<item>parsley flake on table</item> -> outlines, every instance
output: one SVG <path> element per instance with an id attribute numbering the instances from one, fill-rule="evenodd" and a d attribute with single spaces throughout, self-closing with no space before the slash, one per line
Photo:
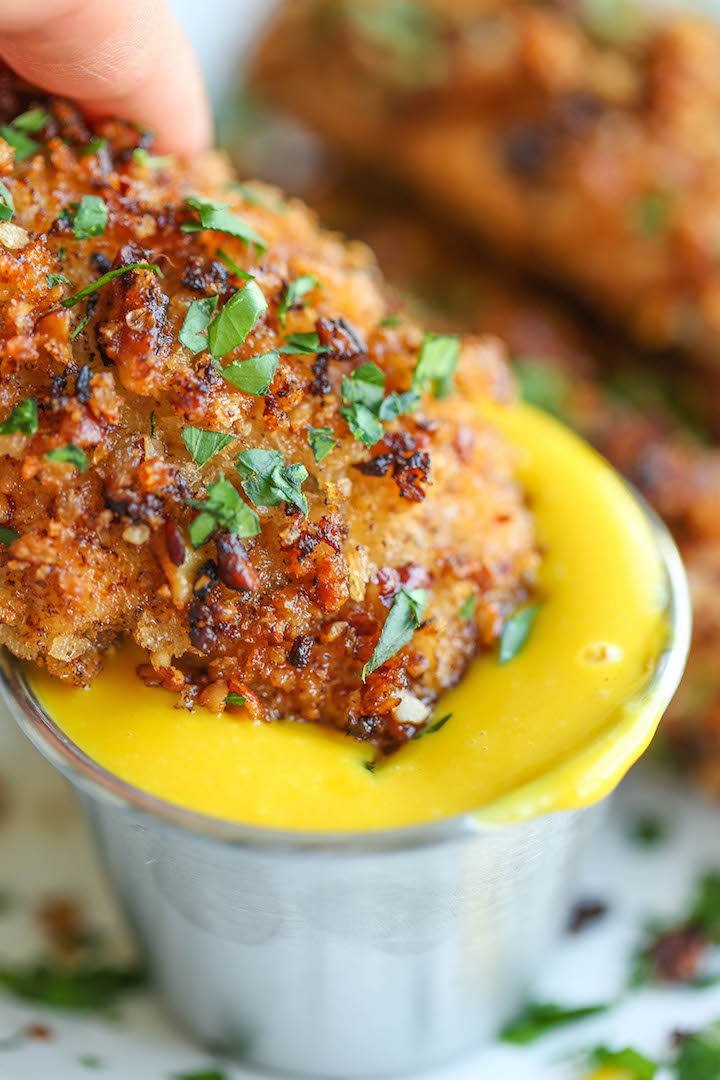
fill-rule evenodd
<path id="1" fill-rule="evenodd" d="M 186 1072 L 172 1075 L 172 1080 L 230 1080 L 227 1073 L 214 1069 L 206 1070 Z"/>
<path id="2" fill-rule="evenodd" d="M 212 357 L 219 360 L 244 342 L 260 316 L 267 308 L 267 302 L 260 288 L 254 279 L 249 281 L 224 304 L 207 328 L 208 344 Z"/>
<path id="3" fill-rule="evenodd" d="M 560 1006 L 552 1003 L 531 1003 L 512 1021 L 503 1028 L 500 1034 L 501 1040 L 519 1045 L 529 1044 L 552 1030 L 563 1025 L 580 1021 L 608 1010 L 610 1005 L 603 1004 L 575 1007 Z"/>
<path id="4" fill-rule="evenodd" d="M 62 307 L 71 308 L 88 296 L 97 291 L 112 280 L 130 271 L 137 270 L 150 270 L 160 277 L 164 275 L 158 265 L 140 262 L 134 262 L 122 267 L 109 271 L 76 293 L 60 302 Z"/>
<path id="5" fill-rule="evenodd" d="M 637 1051 L 629 1047 L 616 1051 L 612 1051 L 602 1045 L 592 1051 L 590 1055 L 590 1064 L 594 1067 L 608 1067 L 616 1070 L 629 1080 L 653 1080 L 660 1066 Z"/>
<path id="6" fill-rule="evenodd" d="M 264 252 L 267 248 L 265 241 L 244 219 L 232 211 L 229 203 L 223 203 L 194 196 L 185 199 L 185 204 L 197 214 L 197 219 L 186 222 L 181 226 L 181 231 L 186 233 L 207 230 L 222 232 L 233 236 L 245 242 L 254 244 L 259 252 Z"/>
<path id="7" fill-rule="evenodd" d="M 77 969 L 40 964 L 33 968 L 17 970 L 0 967 L 0 985 L 18 998 L 57 1008 L 92 1011 L 105 1009 L 112 1005 L 119 996 L 142 986 L 145 980 L 142 972 L 136 968 L 89 967 Z"/>
<path id="8" fill-rule="evenodd" d="M 460 339 L 453 335 L 438 335 L 426 332 L 412 381 L 412 388 L 417 391 L 430 390 L 436 398 L 448 397 L 452 390 L 452 378 L 460 357 Z"/>
<path id="9" fill-rule="evenodd" d="M 411 640 L 415 631 L 420 625 L 429 595 L 426 589 L 416 588 L 412 589 L 402 589 L 397 593 L 384 625 L 377 645 L 370 659 L 364 666 L 362 672 L 363 682 L 367 676 L 381 666 Z"/>
<path id="10" fill-rule="evenodd" d="M 225 704 L 238 707 L 244 707 L 246 704 L 246 698 L 241 694 L 233 691 L 229 692 L 224 700 Z"/>
<path id="11" fill-rule="evenodd" d="M 676 1080 L 716 1080 L 720 1073 L 720 1021 L 716 1021 L 701 1031 L 689 1035 L 683 1039 L 675 1062 Z"/>
<path id="12" fill-rule="evenodd" d="M 499 657 L 499 665 L 504 665 L 513 659 L 521 650 L 527 641 L 540 608 L 539 603 L 520 610 L 507 620 L 503 627 L 500 640 Z"/>
<path id="13" fill-rule="evenodd" d="M 108 208 L 103 199 L 94 195 L 84 195 L 78 205 L 73 217 L 73 230 L 76 240 L 82 240 L 103 235 L 108 221 Z"/>
<path id="14" fill-rule="evenodd" d="M 34 435 L 38 429 L 38 412 L 36 399 L 29 397 L 24 399 L 12 409 L 9 415 L 0 425 L 0 435 L 22 434 L 28 436 Z"/>
<path id="15" fill-rule="evenodd" d="M 208 542 L 218 527 L 222 527 L 240 538 L 248 538 L 259 534 L 260 528 L 259 519 L 252 509 L 242 500 L 237 489 L 221 475 L 220 479 L 208 487 L 206 500 L 187 500 L 188 504 L 200 512 L 189 526 L 189 538 L 195 550 Z"/>
<path id="16" fill-rule="evenodd" d="M 6 546 L 10 544 L 18 538 L 19 534 L 10 528 L 4 527 L 0 527 L 0 544 Z M 2 906 L 0 902 L 0 908 Z"/>
<path id="17" fill-rule="evenodd" d="M 284 502 L 297 506 L 306 517 L 308 513 L 307 499 L 301 490 L 302 483 L 309 477 L 306 469 L 301 463 L 285 466 L 282 452 L 257 449 L 251 449 L 241 453 L 236 459 L 235 465 L 241 476 L 243 489 L 255 506 L 277 506 Z"/>
<path id="18" fill-rule="evenodd" d="M 236 436 L 193 427 L 184 427 L 182 432 L 183 441 L 195 464 L 202 467 L 215 455 L 235 440 Z"/>
<path id="19" fill-rule="evenodd" d="M 207 329 L 214 316 L 218 301 L 218 296 L 214 295 L 193 300 L 188 307 L 179 335 L 180 342 L 194 354 L 201 352 L 208 349 L 208 338 Z"/>
<path id="20" fill-rule="evenodd" d="M 262 396 L 268 393 L 271 384 L 278 366 L 279 358 L 277 351 L 271 351 L 229 365 L 219 371 L 225 380 L 243 392 L 256 396 Z"/>
<path id="21" fill-rule="evenodd" d="M 338 445 L 337 441 L 333 436 L 332 430 L 329 426 L 320 428 L 308 427 L 308 442 L 315 460 L 318 464 Z"/>
<path id="22" fill-rule="evenodd" d="M 0 221 L 10 221 L 15 212 L 15 205 L 11 194 L 4 182 L 0 181 Z"/>
<path id="23" fill-rule="evenodd" d="M 88 467 L 88 460 L 86 454 L 81 448 L 74 444 L 68 444 L 65 446 L 53 449 L 47 452 L 44 456 L 48 461 L 72 465 L 78 471 L 82 473 L 86 471 Z"/>
<path id="24" fill-rule="evenodd" d="M 281 326 L 285 327 L 285 317 L 288 311 L 297 304 L 319 284 L 317 279 L 311 275 L 307 274 L 299 277 L 289 283 L 284 291 L 277 313 Z"/>

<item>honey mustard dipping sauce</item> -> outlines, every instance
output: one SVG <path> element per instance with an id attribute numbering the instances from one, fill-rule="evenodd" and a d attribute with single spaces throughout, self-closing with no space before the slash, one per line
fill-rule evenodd
<path id="1" fill-rule="evenodd" d="M 543 553 L 538 589 L 539 608 L 526 642 L 510 661 L 500 665 L 497 652 L 477 658 L 457 688 L 443 695 L 435 710 L 435 721 L 451 714 L 447 721 L 372 767 L 371 748 L 323 727 L 291 722 L 253 723 L 244 715 L 175 708 L 173 695 L 145 686 L 134 673 L 140 654 L 124 647 L 108 655 L 103 672 L 87 690 L 74 689 L 33 668 L 27 677 L 41 705 L 76 745 L 103 768 L 137 788 L 190 810 L 244 824 L 308 830 L 354 831 L 420 824 L 471 811 L 488 822 L 505 822 L 588 804 L 608 794 L 649 743 L 666 702 L 645 688 L 668 639 L 667 585 L 651 523 L 625 484 L 601 458 L 562 425 L 529 406 L 483 407 L 518 449 L 518 475 L 527 490 Z"/>

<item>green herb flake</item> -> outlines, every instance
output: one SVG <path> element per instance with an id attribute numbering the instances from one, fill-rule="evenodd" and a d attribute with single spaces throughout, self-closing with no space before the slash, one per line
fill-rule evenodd
<path id="1" fill-rule="evenodd" d="M 632 1048 L 626 1048 L 616 1051 L 612 1051 L 603 1046 L 599 1046 L 590 1053 L 590 1064 L 594 1067 L 607 1067 L 616 1069 L 630 1080 L 653 1080 L 659 1068 L 659 1064 L 642 1055 Z"/>
<path id="2" fill-rule="evenodd" d="M 208 326 L 208 343 L 211 354 L 216 359 L 220 359 L 243 343 L 261 315 L 267 308 L 267 302 L 260 288 L 254 280 L 249 280 L 242 289 L 235 293 L 219 312 Z"/>
<path id="3" fill-rule="evenodd" d="M 3 181 L 0 180 L 0 221 L 10 221 L 15 212 L 15 207 L 13 198 L 11 193 Z"/>
<path id="4" fill-rule="evenodd" d="M 64 274 L 58 273 L 49 273 L 47 276 L 47 282 L 48 288 L 53 288 L 61 284 L 72 287 L 72 284 Z"/>
<path id="5" fill-rule="evenodd" d="M 361 765 L 366 771 L 370 773 L 374 773 L 376 769 L 376 761 L 372 760 L 361 760 Z"/>
<path id="6" fill-rule="evenodd" d="M 156 414 L 153 410 L 150 415 L 150 434 L 151 438 L 155 436 L 156 430 Z"/>
<path id="7" fill-rule="evenodd" d="M 672 204 L 669 194 L 655 190 L 646 194 L 635 206 L 633 216 L 633 223 L 636 231 L 646 238 L 651 238 L 659 236 L 665 233 L 670 223 Z"/>
<path id="8" fill-rule="evenodd" d="M 246 707 L 246 698 L 242 695 L 236 692 L 230 691 L 224 700 L 226 705 L 229 705 L 239 707 Z"/>
<path id="9" fill-rule="evenodd" d="M 287 211 L 287 204 L 278 199 L 274 198 L 250 184 L 243 182 L 233 182 L 229 185 L 229 189 L 237 192 L 242 196 L 244 200 L 252 205 L 256 205 L 275 212 L 283 213 Z"/>
<path id="10" fill-rule="evenodd" d="M 244 219 L 230 210 L 230 204 L 221 203 L 199 197 L 190 196 L 185 201 L 187 206 L 196 212 L 199 220 L 187 222 L 181 226 L 181 232 L 195 232 L 205 230 L 219 231 L 236 237 L 246 243 L 253 243 L 259 252 L 264 252 L 267 247 L 266 243 Z"/>
<path id="11" fill-rule="evenodd" d="M 383 400 L 378 411 L 378 416 L 381 421 L 388 422 L 393 420 L 404 414 L 414 411 L 420 403 L 421 397 L 419 390 L 411 389 L 403 393 L 392 393 Z"/>
<path id="12" fill-rule="evenodd" d="M 40 148 L 40 144 L 27 133 L 42 130 L 50 115 L 42 108 L 33 108 L 15 118 L 9 125 L 0 126 L 0 135 L 11 145 L 15 148 L 15 160 L 20 161 L 30 156 Z"/>
<path id="13" fill-rule="evenodd" d="M 417 588 L 413 589 L 401 589 L 396 596 L 384 625 L 377 645 L 370 659 L 363 667 L 362 678 L 365 682 L 366 676 L 380 667 L 412 639 L 414 632 L 420 625 L 429 595 L 426 589 Z"/>
<path id="14" fill-rule="evenodd" d="M 426 736 L 434 734 L 441 730 L 450 719 L 452 718 L 453 714 L 449 713 L 436 720 L 431 722 L 414 736 L 415 741 L 416 740 Z"/>
<path id="15" fill-rule="evenodd" d="M 42 129 L 47 123 L 50 118 L 49 114 L 45 109 L 38 107 L 30 109 L 16 117 L 11 123 L 12 127 L 18 130 L 31 133 L 34 133 Z"/>
<path id="16" fill-rule="evenodd" d="M 24 399 L 12 409 L 9 415 L 0 425 L 0 435 L 22 434 L 28 436 L 34 435 L 38 429 L 38 412 L 36 399 L 29 397 Z"/>
<path id="17" fill-rule="evenodd" d="M 716 1080 L 720 1074 L 720 1021 L 716 1021 L 703 1030 L 689 1035 L 682 1041 L 675 1064 L 677 1080 Z"/>
<path id="18" fill-rule="evenodd" d="M 99 1069 L 103 1067 L 103 1060 L 100 1058 L 94 1055 L 83 1054 L 78 1057 L 78 1063 L 85 1068 L 92 1069 Z"/>
<path id="19" fill-rule="evenodd" d="M 85 144 L 79 147 L 77 152 L 82 157 L 89 156 L 97 153 L 105 147 L 107 146 L 107 139 L 97 136 L 91 139 Z"/>
<path id="20" fill-rule="evenodd" d="M 306 517 L 308 513 L 307 499 L 300 488 L 308 476 L 306 468 L 301 464 L 285 466 L 283 456 L 279 451 L 270 451 L 258 449 L 250 449 L 238 455 L 235 465 L 242 478 L 242 487 L 255 506 L 277 506 L 284 502 L 297 506 Z"/>
<path id="21" fill-rule="evenodd" d="M 467 621 L 472 620 L 475 614 L 477 603 L 477 597 L 474 592 L 466 597 L 461 606 L 458 612 L 460 618 Z"/>
<path id="22" fill-rule="evenodd" d="M 285 318 L 288 311 L 297 304 L 315 288 L 319 285 L 318 281 L 313 275 L 303 275 L 289 283 L 285 290 L 277 312 L 281 326 L 285 327 Z"/>
<path id="23" fill-rule="evenodd" d="M 25 1000 L 62 1009 L 91 1011 L 104 1010 L 114 1003 L 118 997 L 143 985 L 145 977 L 138 968 L 90 967 L 75 969 L 45 964 L 41 964 L 32 968 L 16 970 L 0 967 L 0 985 L 17 997 Z"/>
<path id="24" fill-rule="evenodd" d="M 340 414 L 346 422 L 354 438 L 369 447 L 373 446 L 385 435 L 382 425 L 373 413 L 366 407 L 360 404 L 355 404 L 340 408 Z"/>
<path id="25" fill-rule="evenodd" d="M 200 512 L 190 525 L 189 536 L 194 550 L 208 542 L 217 528 L 221 527 L 242 538 L 256 536 L 260 531 L 259 519 L 252 509 L 246 505 L 233 485 L 224 479 L 221 474 L 220 479 L 208 487 L 206 500 L 188 500 L 188 504 Z"/>
<path id="26" fill-rule="evenodd" d="M 243 392 L 256 396 L 267 395 L 280 359 L 276 350 L 231 364 L 219 371 L 225 380 Z"/>
<path id="27" fill-rule="evenodd" d="M 333 436 L 332 430 L 329 426 L 320 428 L 308 427 L 308 442 L 315 460 L 318 464 L 339 444 Z"/>
<path id="28" fill-rule="evenodd" d="M 82 240 L 103 235 L 108 221 L 108 209 L 103 199 L 93 195 L 84 195 L 81 199 L 73 219 L 73 230 L 76 240 Z"/>
<path id="29" fill-rule="evenodd" d="M 520 651 L 527 641 L 540 608 L 540 604 L 535 604 L 516 612 L 505 624 L 501 633 L 499 655 L 499 662 L 502 666 L 512 660 Z"/>
<path id="30" fill-rule="evenodd" d="M 0 543 L 6 546 L 12 543 L 18 538 L 19 534 L 13 530 L 7 527 L 0 527 Z M 0 900 L 0 910 L 2 910 L 2 904 Z"/>
<path id="31" fill-rule="evenodd" d="M 221 262 L 236 276 L 244 280 L 254 280 L 254 276 L 241 268 L 230 256 L 227 252 L 220 248 L 218 248 L 216 253 Z"/>
<path id="32" fill-rule="evenodd" d="M 563 419 L 567 399 L 570 388 L 570 383 L 566 374 L 553 366 L 552 362 L 539 358 L 527 356 L 517 358 L 514 364 L 514 371 L 519 384 L 521 396 L 524 401 L 548 412 L 555 417 Z"/>
<path id="33" fill-rule="evenodd" d="M 633 843 L 643 847 L 654 847 L 663 844 L 668 836 L 668 827 L 667 822 L 657 816 L 643 815 L 632 823 L 628 834 Z"/>
<path id="34" fill-rule="evenodd" d="M 160 277 L 164 277 L 159 265 L 140 262 L 135 262 L 108 272 L 75 294 L 61 302 L 61 307 L 71 308 L 88 296 L 97 291 L 112 280 L 128 272 L 138 270 L 150 270 Z"/>
<path id="35" fill-rule="evenodd" d="M 180 342 L 194 354 L 204 351 L 208 348 L 208 338 L 207 329 L 213 318 L 218 301 L 217 294 L 192 301 L 187 310 L 179 335 Z"/>
<path id="36" fill-rule="evenodd" d="M 230 1080 L 227 1073 L 214 1069 L 209 1070 L 193 1071 L 173 1075 L 172 1080 Z"/>
<path id="37" fill-rule="evenodd" d="M 382 318 L 379 324 L 380 328 L 390 328 L 400 326 L 400 318 L 395 314 L 388 314 Z"/>
<path id="38" fill-rule="evenodd" d="M 132 157 L 135 162 L 142 167 L 151 170 L 158 170 L 172 167 L 175 163 L 176 159 L 173 155 L 156 155 L 150 154 L 144 147 L 138 147 L 133 152 Z"/>
<path id="39" fill-rule="evenodd" d="M 288 336 L 284 344 L 278 351 L 283 354 L 299 355 L 310 354 L 317 354 L 329 351 L 328 349 L 320 344 L 317 332 L 308 332 L 306 333 L 298 333 Z"/>
<path id="40" fill-rule="evenodd" d="M 54 462 L 68 464 L 72 466 L 81 473 L 86 471 L 89 463 L 85 452 L 79 447 L 74 444 L 67 444 L 66 446 L 50 450 L 44 455 L 47 460 Z"/>
<path id="41" fill-rule="evenodd" d="M 608 1010 L 609 1005 L 601 1004 L 571 1008 L 549 1003 L 530 1003 L 521 1014 L 503 1028 L 500 1034 L 500 1040 L 518 1045 L 527 1045 L 551 1031 L 564 1025 L 580 1021 Z"/>
<path id="42" fill-rule="evenodd" d="M 697 884 L 695 894 L 687 923 L 702 930 L 715 944 L 720 944 L 720 872 L 715 869 L 704 874 Z"/>
<path id="43" fill-rule="evenodd" d="M 202 467 L 215 455 L 235 440 L 236 436 L 193 427 L 185 427 L 182 431 L 183 441 L 195 464 Z"/>
<path id="44" fill-rule="evenodd" d="M 460 358 L 460 339 L 452 335 L 440 335 L 426 333 L 419 357 L 413 376 L 412 389 L 419 391 L 430 389 L 435 397 L 440 398 L 448 396 L 452 390 L 452 377 Z"/>
<path id="45" fill-rule="evenodd" d="M 78 336 L 87 325 L 89 323 L 90 317 L 89 315 L 85 315 L 72 332 L 70 336 L 70 341 L 75 341 Z"/>
<path id="46" fill-rule="evenodd" d="M 374 363 L 370 361 L 361 365 L 349 376 L 344 376 L 342 384 L 342 399 L 347 404 L 361 404 L 373 412 L 377 412 L 383 400 L 385 375 L 383 371 Z"/>

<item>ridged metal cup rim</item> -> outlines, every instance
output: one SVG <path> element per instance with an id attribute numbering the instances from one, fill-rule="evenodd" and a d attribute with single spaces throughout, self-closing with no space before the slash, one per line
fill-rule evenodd
<path id="1" fill-rule="evenodd" d="M 492 804 L 434 822 L 388 828 L 351 831 L 313 831 L 239 824 L 183 808 L 137 788 L 105 769 L 81 750 L 44 711 L 28 683 L 22 666 L 5 648 L 0 651 L 0 689 L 20 728 L 45 758 L 81 791 L 118 808 L 140 812 L 173 828 L 203 836 L 223 844 L 288 853 L 311 850 L 363 853 L 412 849 L 460 840 L 469 835 L 488 834 L 523 822 L 504 825 L 492 822 Z M 680 555 L 664 523 L 631 487 L 649 522 L 667 585 L 668 640 L 638 698 L 646 697 L 661 703 L 661 712 L 667 706 L 681 679 L 690 646 L 691 613 L 687 582 Z M 516 791 L 495 801 L 499 803 L 520 794 L 527 785 L 523 785 Z M 627 760 L 628 770 L 636 759 Z"/>

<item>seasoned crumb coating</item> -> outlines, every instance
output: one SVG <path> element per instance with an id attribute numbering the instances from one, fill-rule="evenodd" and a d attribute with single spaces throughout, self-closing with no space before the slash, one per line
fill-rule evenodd
<path id="1" fill-rule="evenodd" d="M 538 559 L 531 516 L 513 474 L 513 451 L 479 415 L 473 399 L 511 400 L 513 384 L 496 340 L 430 337 L 388 302 L 369 250 L 320 230 L 308 209 L 261 185 L 236 185 L 221 159 L 211 155 L 187 167 L 151 154 L 146 137 L 118 121 L 89 125 L 70 104 L 18 89 L 7 79 L 0 90 L 0 111 L 9 143 L 0 140 L 0 364 L 0 640 L 16 654 L 45 665 L 52 674 L 84 685 L 100 670 L 103 650 L 125 634 L 148 654 L 141 676 L 177 692 L 183 705 L 243 706 L 254 719 L 294 718 L 328 724 L 389 752 L 422 729 L 441 690 L 457 681 L 478 650 L 493 647 L 506 620 L 529 595 Z M 474 616 L 460 614 L 474 595 Z"/>
<path id="2" fill-rule="evenodd" d="M 682 348 L 720 367 L 720 124 L 720 34 L 714 25 L 686 14 L 659 14 L 653 23 L 632 17 L 630 4 L 511 0 L 291 0 L 273 23 L 256 57 L 253 80 L 265 98 L 295 114 L 356 159 L 398 175 L 513 259 L 566 285 L 631 332 L 643 346 Z"/>

